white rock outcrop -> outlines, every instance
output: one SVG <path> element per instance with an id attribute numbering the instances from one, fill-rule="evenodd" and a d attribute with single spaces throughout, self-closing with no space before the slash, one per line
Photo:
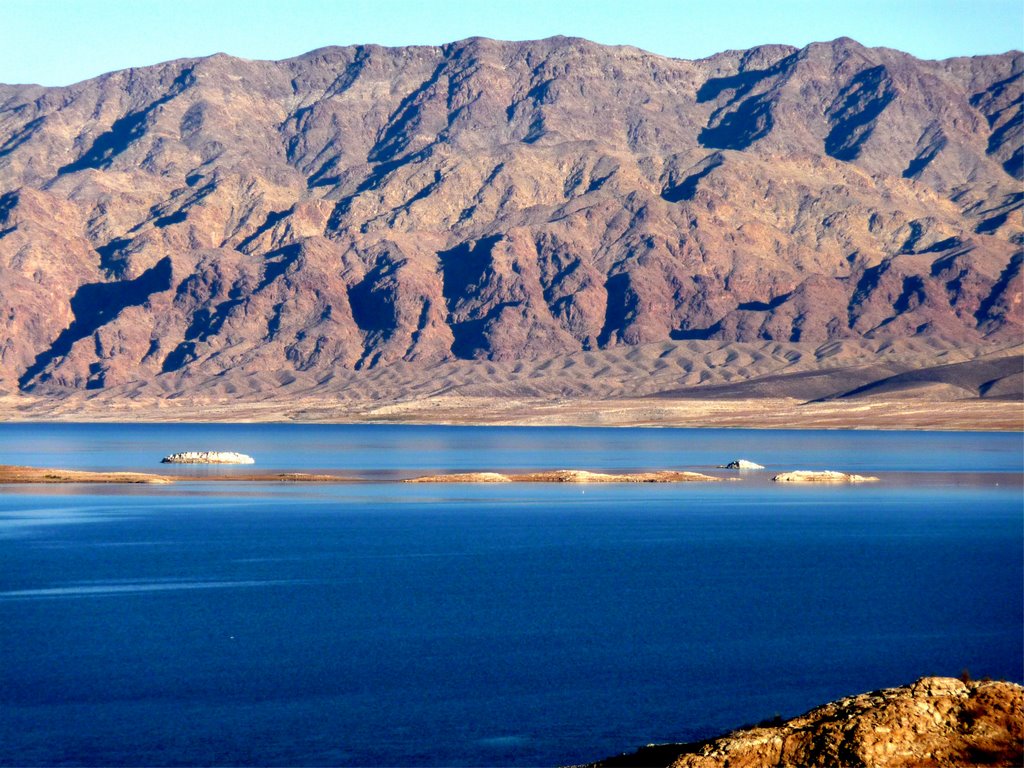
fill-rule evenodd
<path id="1" fill-rule="evenodd" d="M 832 470 L 812 471 L 803 470 L 783 473 L 776 475 L 771 479 L 775 482 L 798 483 L 853 483 L 874 482 L 878 481 L 878 477 L 844 473 Z"/>
<path id="2" fill-rule="evenodd" d="M 235 452 L 201 451 L 187 451 L 172 454 L 162 459 L 162 463 L 181 464 L 254 464 L 255 460 L 247 455 Z"/>
<path id="3" fill-rule="evenodd" d="M 721 465 L 719 468 L 738 470 L 757 470 L 764 469 L 764 466 L 745 459 L 737 459 L 725 465 Z"/>

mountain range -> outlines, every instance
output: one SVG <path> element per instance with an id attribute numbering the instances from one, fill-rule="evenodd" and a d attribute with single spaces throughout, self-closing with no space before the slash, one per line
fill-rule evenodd
<path id="1" fill-rule="evenodd" d="M 772 44 L 689 61 L 562 37 L 526 43 L 473 38 L 438 47 L 337 46 L 275 63 L 219 55 L 115 72 L 63 88 L 0 84 L 0 393 L 58 394 L 74 390 L 149 387 L 161 391 L 213 382 L 224 391 L 271 372 L 282 385 L 299 376 L 310 388 L 397 365 L 427 381 L 449 365 L 504 365 L 587 356 L 620 360 L 636 348 L 650 364 L 686 349 L 818 349 L 835 343 L 881 355 L 893 343 L 961 353 L 954 363 L 1017 347 L 1015 359 L 973 392 L 1018 373 L 1024 318 L 1022 295 L 1024 136 L 1021 52 L 933 61 L 843 38 L 800 48 Z M 762 375 L 733 368 L 735 381 Z M 915 368 L 910 358 L 888 374 Z"/>

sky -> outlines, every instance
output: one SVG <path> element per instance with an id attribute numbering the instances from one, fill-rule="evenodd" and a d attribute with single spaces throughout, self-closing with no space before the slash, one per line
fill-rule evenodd
<path id="1" fill-rule="evenodd" d="M 1020 0 L 519 0 L 457 0 L 449 3 L 435 0 L 0 0 L 0 82 L 65 85 L 118 69 L 222 52 L 250 59 L 283 59 L 325 46 L 376 43 L 385 45 L 440 44 L 477 35 L 512 41 L 562 35 L 583 37 L 605 44 L 628 44 L 667 56 L 690 59 L 766 43 L 785 43 L 798 46 L 848 35 L 866 45 L 896 48 L 928 59 L 997 53 L 1024 48 L 1024 3 Z"/>

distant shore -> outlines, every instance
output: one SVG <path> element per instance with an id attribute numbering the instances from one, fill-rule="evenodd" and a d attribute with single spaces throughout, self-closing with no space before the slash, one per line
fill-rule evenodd
<path id="1" fill-rule="evenodd" d="M 893 342 L 844 340 L 826 343 L 687 341 L 644 344 L 518 360 L 451 360 L 427 367 L 405 360 L 360 371 L 339 369 L 326 376 L 315 372 L 241 367 L 209 375 L 161 374 L 155 378 L 89 389 L 55 386 L 36 390 L 0 389 L 0 422 L 213 422 L 531 426 L 1020 431 L 1024 430 L 1024 344 L 962 344 L 936 338 L 913 338 Z"/>
<path id="2" fill-rule="evenodd" d="M 309 395 L 238 399 L 194 397 L 171 400 L 127 399 L 96 395 L 51 399 L 18 394 L 0 396 L 0 422 L 207 422 L 472 425 L 487 426 L 670 427 L 705 428 L 1002 431 L 1024 431 L 1024 404 L 1016 400 L 972 399 L 957 400 L 896 398 L 809 402 L 785 397 L 736 399 L 660 398 L 616 398 L 612 399 L 485 397 L 444 395 L 398 401 L 340 400 Z"/>

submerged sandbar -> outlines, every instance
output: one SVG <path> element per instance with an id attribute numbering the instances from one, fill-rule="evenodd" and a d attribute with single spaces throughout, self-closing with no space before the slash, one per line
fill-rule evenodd
<path id="1" fill-rule="evenodd" d="M 518 474 L 508 474 L 492 472 L 476 472 L 433 475 L 414 478 L 403 481 L 410 483 L 502 483 L 509 482 L 532 483 L 671 483 L 694 482 L 718 482 L 723 479 L 695 472 L 666 470 L 631 473 L 606 473 L 577 470 L 562 469 Z"/>
<path id="2" fill-rule="evenodd" d="M 113 483 L 168 484 L 178 482 L 294 482 L 317 483 L 350 483 L 367 482 L 363 479 L 327 473 L 275 472 L 233 472 L 229 474 L 197 475 L 177 475 L 116 471 L 92 471 L 0 465 L 0 484 Z M 717 482 L 723 479 L 695 472 L 667 470 L 630 473 L 608 473 L 564 469 L 520 474 L 508 474 L 493 472 L 475 472 L 424 476 L 399 481 L 413 483 L 657 483 Z"/>
<path id="3" fill-rule="evenodd" d="M 9 465 L 0 465 L 0 484 L 58 484 L 62 483 L 157 484 L 169 484 L 177 482 L 294 482 L 329 483 L 361 482 L 357 479 L 338 475 L 289 472 L 246 472 L 218 475 L 175 475 L 122 471 L 96 471 L 43 468 Z"/>

